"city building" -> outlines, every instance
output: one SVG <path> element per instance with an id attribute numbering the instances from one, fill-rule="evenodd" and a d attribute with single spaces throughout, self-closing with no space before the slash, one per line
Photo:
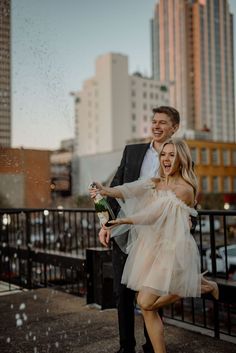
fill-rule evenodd
<path id="1" fill-rule="evenodd" d="M 139 138 L 144 138 L 150 136 L 150 121 L 152 113 L 152 107 L 160 105 L 169 105 L 169 88 L 167 84 L 144 77 L 139 72 L 129 76 L 128 69 L 128 57 L 121 54 L 109 53 L 99 57 L 96 61 L 96 71 L 95 76 L 85 81 L 81 90 L 73 93 L 75 104 L 75 154 L 79 156 L 89 155 L 99 153 L 112 152 L 123 148 L 127 141 Z"/>
<path id="2" fill-rule="evenodd" d="M 0 146 L 4 146 L 9 147 L 11 146 L 11 0 L 1 0 L 0 3 Z"/>
<path id="3" fill-rule="evenodd" d="M 207 195 L 212 194 L 221 194 L 223 197 L 223 202 L 233 208 L 236 208 L 236 147 L 235 143 L 229 143 L 210 141 L 191 140 L 187 140 L 187 143 L 190 148 L 193 159 L 195 163 L 195 171 L 198 178 L 199 185 L 200 199 L 203 194 Z"/>
<path id="4" fill-rule="evenodd" d="M 37 150 L 18 148 L 6 148 L 0 147 L 0 207 L 29 208 L 40 208 L 49 207 L 51 204 L 51 191 L 50 187 L 51 181 L 50 158 L 51 152 L 46 150 Z"/>
<path id="5" fill-rule="evenodd" d="M 170 81 L 170 104 L 174 106 L 181 112 L 181 133 L 196 138 L 195 133 L 204 132 L 205 139 L 228 142 L 235 142 L 235 113 L 234 90 L 233 28 L 233 16 L 230 12 L 228 0 L 161 0 L 156 4 L 154 17 L 151 23 L 152 45 L 152 61 L 153 79 Z"/>
<path id="6" fill-rule="evenodd" d="M 59 150 L 52 151 L 50 158 L 51 166 L 51 184 L 52 198 L 53 204 L 60 199 L 71 196 L 72 182 L 71 174 L 71 170 L 73 151 L 74 139 L 61 140 L 61 145 Z"/>

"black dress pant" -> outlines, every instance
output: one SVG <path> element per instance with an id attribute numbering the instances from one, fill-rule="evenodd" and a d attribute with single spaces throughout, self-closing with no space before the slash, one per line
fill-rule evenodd
<path id="1" fill-rule="evenodd" d="M 121 250 L 113 239 L 113 246 L 112 257 L 114 276 L 114 293 L 116 298 L 116 302 L 118 313 L 119 332 L 120 340 L 120 347 L 124 348 L 125 350 L 130 351 L 134 350 L 136 344 L 134 332 L 134 319 L 135 297 L 135 291 L 128 288 L 123 284 L 121 284 L 121 280 L 124 267 L 127 257 L 127 255 L 121 251 Z M 153 350 L 151 343 L 144 325 L 144 333 L 146 340 L 145 347 L 152 352 Z"/>

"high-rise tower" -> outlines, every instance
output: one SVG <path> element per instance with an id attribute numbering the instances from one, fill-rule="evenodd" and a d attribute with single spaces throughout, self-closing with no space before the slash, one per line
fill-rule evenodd
<path id="1" fill-rule="evenodd" d="M 155 13 L 152 23 L 152 59 L 153 77 L 157 80 L 171 81 L 170 96 L 170 103 L 180 111 L 182 119 L 182 132 L 189 129 L 197 131 L 208 131 L 213 140 L 230 141 L 235 141 L 235 115 L 234 92 L 234 69 L 233 46 L 233 16 L 230 12 L 228 0 L 160 0 L 155 9 Z"/>
<path id="2" fill-rule="evenodd" d="M 0 3 L 0 145 L 9 147 L 11 144 L 11 15 L 10 11 L 11 7 L 11 4 L 10 0 L 1 0 Z"/>

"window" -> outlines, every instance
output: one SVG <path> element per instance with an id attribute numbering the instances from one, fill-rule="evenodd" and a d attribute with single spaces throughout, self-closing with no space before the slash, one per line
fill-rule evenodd
<path id="1" fill-rule="evenodd" d="M 132 127 L 132 131 L 133 133 L 136 132 L 136 126 L 133 125 Z"/>
<path id="2" fill-rule="evenodd" d="M 143 92 L 143 98 L 146 98 L 147 97 L 147 93 L 145 92 Z"/>
<path id="3" fill-rule="evenodd" d="M 147 104 L 145 102 L 143 105 L 143 109 L 146 110 L 147 110 Z"/>
<path id="4" fill-rule="evenodd" d="M 206 148 L 202 148 L 201 151 L 201 160 L 202 164 L 208 164 L 208 152 Z"/>
<path id="5" fill-rule="evenodd" d="M 135 108 L 136 106 L 135 102 L 132 102 L 132 108 Z"/>
<path id="6" fill-rule="evenodd" d="M 232 158 L 233 166 L 236 166 L 236 150 L 233 150 L 232 153 Z"/>
<path id="7" fill-rule="evenodd" d="M 222 150 L 223 164 L 224 166 L 228 166 L 230 163 L 229 155 L 229 151 L 224 149 Z"/>
<path id="8" fill-rule="evenodd" d="M 134 114 L 132 114 L 132 120 L 135 121 L 136 119 L 136 115 Z"/>
<path id="9" fill-rule="evenodd" d="M 219 192 L 219 177 L 218 176 L 214 176 L 213 179 L 213 190 L 211 191 L 215 192 Z"/>
<path id="10" fill-rule="evenodd" d="M 195 164 L 197 161 L 197 148 L 192 148 L 190 149 L 191 153 L 192 159 L 194 162 Z"/>
<path id="11" fill-rule="evenodd" d="M 233 192 L 236 192 L 236 176 L 234 176 L 233 179 Z"/>
<path id="12" fill-rule="evenodd" d="M 223 182 L 223 192 L 230 192 L 230 180 L 229 176 L 225 176 L 227 177 L 224 177 Z"/>
<path id="13" fill-rule="evenodd" d="M 202 176 L 201 181 L 201 186 L 202 192 L 208 192 L 208 177 L 204 176 Z"/>
<path id="14" fill-rule="evenodd" d="M 213 149 L 212 152 L 212 164 L 214 165 L 218 165 L 219 163 L 219 150 L 217 149 Z"/>

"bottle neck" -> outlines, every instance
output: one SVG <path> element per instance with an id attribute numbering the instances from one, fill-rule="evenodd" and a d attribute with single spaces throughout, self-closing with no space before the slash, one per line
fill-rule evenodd
<path id="1" fill-rule="evenodd" d="M 99 194 L 97 194 L 95 198 L 95 202 L 97 202 L 101 200 L 102 199 L 104 198 Z"/>

